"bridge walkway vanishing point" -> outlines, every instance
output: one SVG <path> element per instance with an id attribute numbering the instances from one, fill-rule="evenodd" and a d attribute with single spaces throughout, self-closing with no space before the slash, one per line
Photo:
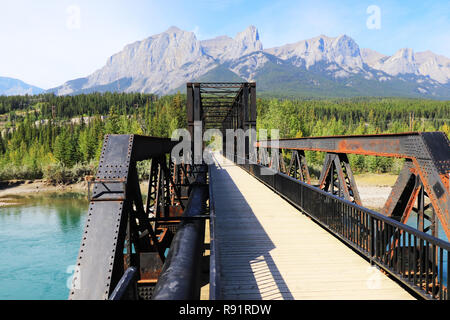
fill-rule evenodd
<path id="1" fill-rule="evenodd" d="M 220 287 L 222 299 L 300 299 L 392 299 L 396 300 L 415 299 L 406 290 L 317 224 L 258 180 L 230 161 L 219 155 L 215 155 L 215 164 L 211 168 L 212 191 L 214 195 L 214 203 L 216 218 L 216 239 L 218 247 L 218 262 L 220 269 Z"/>

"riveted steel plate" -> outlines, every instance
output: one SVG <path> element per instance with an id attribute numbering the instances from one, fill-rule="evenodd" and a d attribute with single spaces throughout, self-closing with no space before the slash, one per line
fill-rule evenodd
<path id="1" fill-rule="evenodd" d="M 80 299 L 84 300 L 99 299 L 108 299 L 109 294 L 114 288 L 110 288 L 114 262 L 117 252 L 120 229 L 123 228 L 125 219 L 122 219 L 123 206 L 123 202 L 117 201 L 110 202 L 91 202 L 84 231 L 72 287 L 70 294 L 69 299 Z"/>

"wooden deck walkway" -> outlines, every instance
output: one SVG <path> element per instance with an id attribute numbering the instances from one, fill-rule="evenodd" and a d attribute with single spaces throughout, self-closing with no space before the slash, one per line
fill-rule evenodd
<path id="1" fill-rule="evenodd" d="M 216 165 L 211 168 L 212 189 L 214 193 L 216 217 L 216 237 L 219 249 L 218 256 L 220 266 L 221 288 L 223 299 L 334 299 L 414 299 L 409 293 L 338 240 L 267 187 L 243 170 L 221 156 L 216 156 Z"/>

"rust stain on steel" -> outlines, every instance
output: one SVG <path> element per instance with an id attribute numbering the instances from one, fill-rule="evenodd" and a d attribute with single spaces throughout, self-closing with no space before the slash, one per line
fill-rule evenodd
<path id="1" fill-rule="evenodd" d="M 367 150 L 380 150 L 376 154 L 390 155 L 395 156 L 395 155 L 400 156 L 400 140 L 392 140 L 376 139 L 368 141 L 355 141 L 344 139 L 339 141 L 337 149 L 338 149 L 338 152 L 346 153 L 350 153 L 369 154 L 371 155 L 375 153 Z"/>
<path id="2" fill-rule="evenodd" d="M 420 135 L 420 132 L 405 132 L 401 133 L 392 133 L 372 134 L 350 135 L 340 135 L 318 136 L 314 136 L 297 138 L 291 139 L 293 138 L 285 138 L 279 139 L 280 141 L 287 140 L 299 140 L 316 139 L 318 140 L 326 138 L 357 138 L 378 137 L 383 138 L 388 137 L 409 136 L 415 136 Z M 269 140 L 261 140 L 264 141 L 271 141 Z"/>
<path id="3" fill-rule="evenodd" d="M 393 199 L 390 195 L 386 201 L 383 208 L 383 212 L 381 212 L 385 215 L 388 215 L 389 213 L 389 209 L 391 206 Z"/>
<path id="4" fill-rule="evenodd" d="M 146 252 L 144 253 L 140 253 L 140 280 L 157 280 L 162 270 L 163 265 L 160 258 L 156 252 Z"/>
<path id="5" fill-rule="evenodd" d="M 404 215 L 402 217 L 400 222 L 405 223 L 408 221 L 410 215 L 418 196 L 420 189 L 420 187 L 416 186 L 415 187 L 411 195 L 406 207 Z"/>
<path id="6" fill-rule="evenodd" d="M 182 215 L 184 211 L 182 207 L 180 206 L 169 206 L 168 215 L 168 217 L 178 217 Z"/>
<path id="7" fill-rule="evenodd" d="M 449 174 L 440 174 L 441 181 L 442 181 L 444 185 L 447 190 L 450 190 L 450 179 Z"/>

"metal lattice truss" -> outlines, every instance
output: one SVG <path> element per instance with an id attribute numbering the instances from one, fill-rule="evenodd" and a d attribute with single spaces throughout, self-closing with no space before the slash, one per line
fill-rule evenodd
<path id="1" fill-rule="evenodd" d="M 347 154 L 352 154 L 404 158 L 405 164 L 382 211 L 385 215 L 405 223 L 412 212 L 416 212 L 418 219 L 418 230 L 426 232 L 431 232 L 433 236 L 438 236 L 438 220 L 442 226 L 448 239 L 450 239 L 450 185 L 449 181 L 450 169 L 450 143 L 446 135 L 441 132 L 420 132 L 416 133 L 387 134 L 371 135 L 318 137 L 291 139 L 280 139 L 276 144 L 269 141 L 259 141 L 256 146 L 264 149 L 273 148 L 292 153 L 289 169 L 284 169 L 283 157 L 279 156 L 279 168 L 274 168 L 300 180 L 308 183 L 309 175 L 303 151 L 318 151 L 326 153 L 324 164 L 319 181 L 319 187 L 324 190 L 360 205 L 361 201 L 357 187 L 348 161 Z"/>
<path id="2" fill-rule="evenodd" d="M 256 123 L 256 88 L 254 83 L 187 83 L 187 99 L 188 119 L 189 127 L 193 126 L 193 121 L 202 121 L 204 130 L 213 128 L 220 129 L 233 129 L 240 128 L 244 128 Z"/>
<path id="3" fill-rule="evenodd" d="M 203 111 L 202 120 L 205 124 L 205 129 L 216 128 L 221 127 L 223 122 L 236 110 L 239 109 L 239 101 L 238 97 L 241 95 L 245 85 L 244 83 L 200 83 L 200 90 L 201 106 Z"/>

